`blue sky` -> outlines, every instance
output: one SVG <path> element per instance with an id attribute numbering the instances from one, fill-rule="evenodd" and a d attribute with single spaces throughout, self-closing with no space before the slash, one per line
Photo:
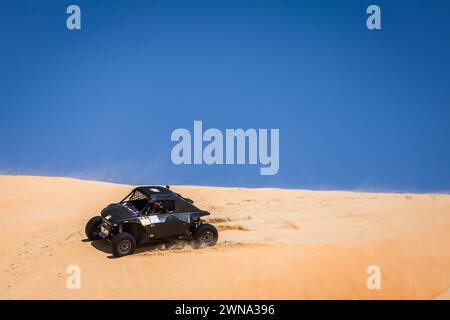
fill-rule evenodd
<path id="1" fill-rule="evenodd" d="M 0 172 L 6 174 L 23 174 L 69 176 L 136 184 L 162 183 L 234 186 L 422 192 L 450 191 L 450 18 L 450 1 L 175 1 L 0 1 Z M 280 128 L 280 171 L 274 176 L 259 176 L 259 166 L 177 166 L 171 163 L 170 152 L 175 143 L 170 141 L 171 132 L 178 127 L 192 130 L 193 120 L 202 120 L 204 128 Z M 80 5 L 82 13 L 82 30 L 70 31 L 66 28 L 66 7 L 71 4 Z M 382 30 L 371 31 L 366 28 L 366 9 L 369 4 L 378 4 L 382 11 Z"/>

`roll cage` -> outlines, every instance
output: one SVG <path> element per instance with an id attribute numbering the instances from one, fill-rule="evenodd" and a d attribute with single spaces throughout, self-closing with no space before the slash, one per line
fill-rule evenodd
<path id="1" fill-rule="evenodd" d="M 121 204 L 130 202 L 139 214 L 162 213 L 196 212 L 202 211 L 193 205 L 193 201 L 190 199 L 182 197 L 181 195 L 170 190 L 168 186 L 164 187 L 158 186 L 141 186 L 134 189 L 124 198 L 119 203 Z M 160 212 L 155 212 L 154 210 L 156 201 L 159 204 Z"/>

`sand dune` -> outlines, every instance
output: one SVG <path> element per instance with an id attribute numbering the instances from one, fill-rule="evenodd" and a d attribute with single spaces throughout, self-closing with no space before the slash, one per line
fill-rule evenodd
<path id="1" fill-rule="evenodd" d="M 441 194 L 395 194 L 267 189 L 220 188 L 185 186 L 172 186 L 174 190 L 195 200 L 197 205 L 214 213 L 209 219 L 220 231 L 220 238 L 216 247 L 196 250 L 182 244 L 169 248 L 161 246 L 147 246 L 140 248 L 135 255 L 117 259 L 111 258 L 110 246 L 106 241 L 90 242 L 85 240 L 84 227 L 87 220 L 98 213 L 106 204 L 119 200 L 130 190 L 130 186 L 62 178 L 19 176 L 0 176 L 0 299 L 89 299 L 93 298 L 182 299 L 282 299 L 339 298 L 362 299 L 449 299 L 450 277 L 450 196 Z M 368 265 L 379 265 L 382 273 L 382 290 L 369 290 L 366 285 Z M 81 290 L 69 290 L 66 286 L 68 265 L 78 265 L 81 270 Z"/>

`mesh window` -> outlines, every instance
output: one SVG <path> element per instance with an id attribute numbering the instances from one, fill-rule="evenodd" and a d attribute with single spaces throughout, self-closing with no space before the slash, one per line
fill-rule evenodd
<path id="1" fill-rule="evenodd" d="M 139 191 L 136 191 L 132 196 L 130 199 L 131 201 L 138 200 L 147 200 L 148 198 L 148 197 Z"/>

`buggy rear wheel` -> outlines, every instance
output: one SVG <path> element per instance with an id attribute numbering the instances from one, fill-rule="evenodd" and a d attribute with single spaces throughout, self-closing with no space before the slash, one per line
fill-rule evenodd
<path id="1" fill-rule="evenodd" d="M 98 216 L 91 218 L 87 223 L 85 229 L 85 233 L 88 239 L 92 241 L 97 240 L 103 239 L 99 234 L 102 221 L 102 218 L 99 216 Z"/>
<path id="2" fill-rule="evenodd" d="M 112 244 L 113 255 L 117 257 L 120 257 L 132 254 L 134 253 L 136 246 L 136 241 L 134 237 L 130 234 L 126 232 L 122 232 L 113 237 Z"/>
<path id="3" fill-rule="evenodd" d="M 208 224 L 202 224 L 194 233 L 194 240 L 193 242 L 194 248 L 199 248 L 203 246 L 213 246 L 217 243 L 218 237 L 218 232 L 216 228 L 212 225 Z"/>

